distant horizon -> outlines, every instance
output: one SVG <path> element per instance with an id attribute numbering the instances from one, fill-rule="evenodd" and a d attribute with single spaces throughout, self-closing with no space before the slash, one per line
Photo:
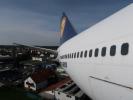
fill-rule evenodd
<path id="1" fill-rule="evenodd" d="M 34 46 L 38 47 L 36 46 L 41 47 L 60 47 L 57 45 L 50 46 L 46 45 L 32 45 L 30 46 Z M 13 45 L 9 44 L 11 45 L 0 45 L 0 47 L 3 46 L 15 46 Z"/>

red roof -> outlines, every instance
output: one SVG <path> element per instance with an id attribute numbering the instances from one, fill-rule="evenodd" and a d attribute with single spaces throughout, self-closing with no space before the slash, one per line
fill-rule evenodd
<path id="1" fill-rule="evenodd" d="M 42 82 L 46 80 L 51 76 L 55 75 L 55 71 L 54 70 L 44 69 L 46 70 L 41 70 L 36 72 L 32 74 L 31 78 L 36 82 L 34 83 L 38 83 Z"/>
<path id="2" fill-rule="evenodd" d="M 64 78 L 66 79 L 61 80 L 56 83 L 52 84 L 45 89 L 41 89 L 40 92 L 43 91 L 47 91 L 56 90 L 54 89 L 58 88 L 71 81 L 72 80 L 68 77 Z"/>

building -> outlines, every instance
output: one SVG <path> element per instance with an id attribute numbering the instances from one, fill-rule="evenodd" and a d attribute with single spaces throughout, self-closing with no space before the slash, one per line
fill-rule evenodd
<path id="1" fill-rule="evenodd" d="M 47 84 L 51 84 L 49 83 L 52 82 L 55 78 L 56 80 L 55 76 L 56 77 L 55 71 L 54 70 L 50 70 L 44 69 L 46 70 L 42 69 L 44 70 L 40 70 L 34 73 L 24 81 L 24 86 L 26 89 L 30 89 L 34 91 L 36 91 L 40 89 L 45 88 L 49 85 Z"/>
<path id="2" fill-rule="evenodd" d="M 41 57 L 32 57 L 32 60 L 35 61 L 43 61 L 43 58 Z"/>

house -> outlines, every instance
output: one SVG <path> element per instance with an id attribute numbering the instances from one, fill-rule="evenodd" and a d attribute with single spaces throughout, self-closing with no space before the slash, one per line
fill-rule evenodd
<path id="1" fill-rule="evenodd" d="M 30 89 L 34 91 L 36 91 L 43 88 L 46 88 L 51 81 L 52 83 L 52 80 L 56 79 L 56 77 L 55 79 L 56 75 L 54 70 L 46 69 L 45 70 L 43 69 L 41 70 L 40 70 L 36 72 L 35 72 L 29 77 L 24 81 L 24 86 L 26 89 Z"/>
<path id="2" fill-rule="evenodd" d="M 41 57 L 32 57 L 32 60 L 35 61 L 43 61 L 43 58 Z"/>

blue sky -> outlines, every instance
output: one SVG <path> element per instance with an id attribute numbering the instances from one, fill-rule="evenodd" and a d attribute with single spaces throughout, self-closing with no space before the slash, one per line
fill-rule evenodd
<path id="1" fill-rule="evenodd" d="M 131 3 L 133 3 L 133 0 L 0 0 L 0 45 L 6 45 L 11 44 L 14 42 L 23 43 L 21 44 L 38 45 L 45 45 L 49 46 L 55 45 L 59 45 L 59 28 L 60 20 L 62 12 L 66 12 L 67 15 L 70 19 L 78 33 L 90 27 L 105 18 L 122 8 Z"/>

